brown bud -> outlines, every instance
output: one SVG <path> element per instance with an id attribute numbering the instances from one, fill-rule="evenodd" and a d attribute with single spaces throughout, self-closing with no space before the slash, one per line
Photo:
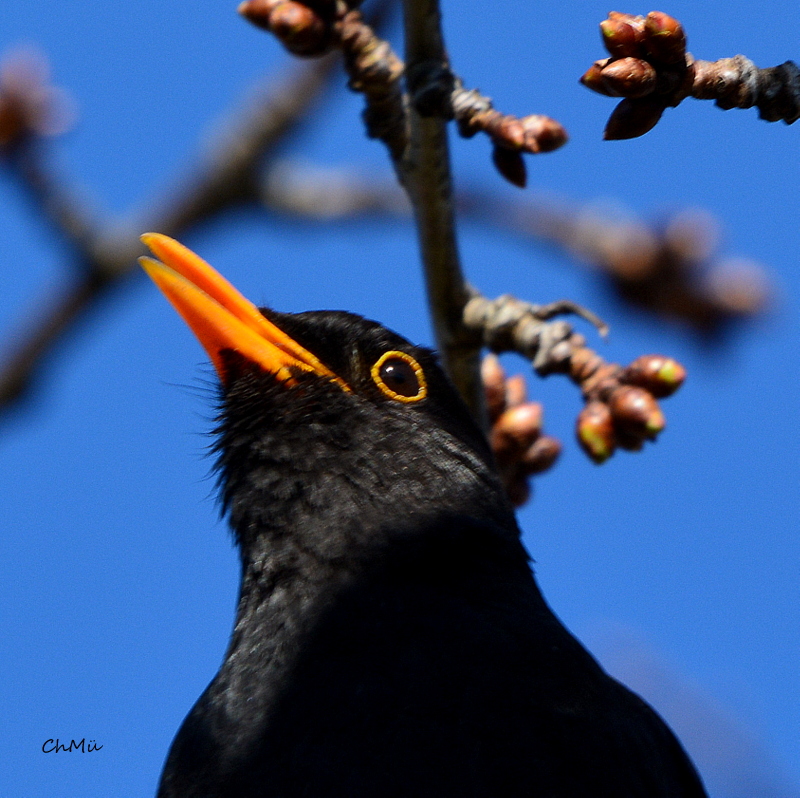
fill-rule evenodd
<path id="1" fill-rule="evenodd" d="M 9 151 L 34 137 L 53 136 L 64 132 L 73 121 L 73 111 L 70 99 L 62 92 L 49 84 L 49 67 L 43 55 L 36 50 L 20 49 L 7 55 L 0 66 L 0 149 Z"/>
<path id="2" fill-rule="evenodd" d="M 520 405 L 524 403 L 526 398 L 527 388 L 524 376 L 519 373 L 508 378 L 506 381 L 505 401 L 508 408 L 512 408 Z"/>
<path id="3" fill-rule="evenodd" d="M 524 472 L 529 475 L 540 473 L 550 469 L 561 454 L 561 444 L 556 438 L 546 435 L 542 435 L 533 442 L 521 459 L 520 465 Z"/>
<path id="4" fill-rule="evenodd" d="M 639 451 L 643 448 L 645 438 L 639 435 L 628 432 L 624 429 L 616 428 L 615 431 L 617 443 L 620 448 L 629 451 Z"/>
<path id="5" fill-rule="evenodd" d="M 612 394 L 609 400 L 609 407 L 615 424 L 622 430 L 632 435 L 647 438 L 653 438 L 665 428 L 665 419 L 657 403 L 651 393 L 644 389 L 637 386 L 624 385 L 617 388 Z"/>
<path id="6" fill-rule="evenodd" d="M 505 411 L 493 426 L 491 433 L 491 446 L 499 463 L 503 464 L 519 459 L 519 455 L 526 450 L 541 433 L 543 411 L 540 403 L 528 402 Z"/>
<path id="7" fill-rule="evenodd" d="M 550 117 L 542 115 L 529 115 L 519 119 L 524 131 L 524 142 L 523 149 L 532 153 L 549 152 L 559 148 L 565 144 L 568 139 L 566 131 L 560 123 Z"/>
<path id="8" fill-rule="evenodd" d="M 608 90 L 603 83 L 601 75 L 603 69 L 610 64 L 613 60 L 612 58 L 606 58 L 595 62 L 579 80 L 586 87 L 596 92 L 607 96 L 611 96 Z"/>
<path id="9" fill-rule="evenodd" d="M 505 486 L 507 495 L 513 506 L 520 507 L 526 503 L 530 498 L 532 490 L 526 478 L 518 475 L 506 482 Z"/>
<path id="10" fill-rule="evenodd" d="M 527 172 L 524 160 L 520 152 L 515 150 L 507 149 L 506 147 L 495 145 L 492 152 L 492 160 L 495 167 L 501 175 L 512 184 L 520 188 L 525 188 L 527 181 Z"/>
<path id="11" fill-rule="evenodd" d="M 643 54 L 642 43 L 644 39 L 644 18 L 616 12 L 611 12 L 608 19 L 604 20 L 600 25 L 603 44 L 612 57 L 621 58 L 630 56 L 637 57 Z"/>
<path id="12" fill-rule="evenodd" d="M 481 363 L 481 379 L 483 384 L 488 414 L 491 422 L 496 421 L 506 407 L 506 384 L 505 373 L 496 354 L 491 353 L 484 357 Z"/>
<path id="13" fill-rule="evenodd" d="M 654 60 L 667 64 L 678 63 L 685 60 L 686 50 L 686 36 L 683 28 L 677 20 L 663 12 L 653 11 L 648 14 L 644 23 L 645 47 Z"/>
<path id="14" fill-rule="evenodd" d="M 244 17 L 253 24 L 263 29 L 270 30 L 269 17 L 272 10 L 285 0 L 244 0 L 237 8 L 238 13 Z"/>
<path id="15" fill-rule="evenodd" d="M 763 269 L 755 263 L 739 258 L 719 262 L 707 275 L 704 287 L 709 297 L 722 312 L 735 316 L 747 316 L 762 312 L 770 301 L 770 287 Z"/>
<path id="16" fill-rule="evenodd" d="M 577 437 L 581 446 L 591 459 L 598 464 L 603 462 L 612 455 L 616 446 L 616 441 L 613 422 L 609 407 L 605 403 L 598 401 L 590 401 L 583 409 L 577 418 L 576 431 Z"/>
<path id="17" fill-rule="evenodd" d="M 652 93 L 656 89 L 657 75 L 656 70 L 647 62 L 637 58 L 627 57 L 612 61 L 601 73 L 602 81 L 611 96 L 619 96 L 631 98 L 642 97 Z"/>
<path id="18" fill-rule="evenodd" d="M 496 117 L 489 117 L 489 122 L 487 125 L 487 131 L 496 143 L 509 149 L 516 150 L 521 150 L 525 149 L 525 129 L 521 121 L 518 117 L 511 115 L 498 114 Z"/>
<path id="19" fill-rule="evenodd" d="M 302 3 L 291 0 L 286 0 L 274 6 L 269 15 L 269 28 L 273 33 L 289 51 L 297 55 L 307 56 L 320 55 L 324 52 L 330 37 L 330 31 L 326 22 L 307 6 Z"/>
<path id="20" fill-rule="evenodd" d="M 32 132 L 26 107 L 19 98 L 0 93 L 0 149 L 10 148 L 19 144 L 30 136 Z"/>
<path id="21" fill-rule="evenodd" d="M 686 372 L 682 365 L 673 359 L 662 355 L 643 355 L 631 363 L 624 371 L 623 378 L 625 382 L 645 389 L 656 398 L 663 398 L 671 395 L 682 385 L 686 377 Z"/>
<path id="22" fill-rule="evenodd" d="M 618 140 L 634 138 L 645 134 L 655 126 L 663 113 L 665 107 L 662 101 L 649 97 L 638 99 L 623 99 L 616 107 L 609 118 L 603 136 L 605 140 Z"/>

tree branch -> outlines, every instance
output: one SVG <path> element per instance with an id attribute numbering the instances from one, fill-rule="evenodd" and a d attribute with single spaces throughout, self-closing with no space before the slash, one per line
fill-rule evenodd
<path id="1" fill-rule="evenodd" d="M 178 236 L 197 226 L 225 208 L 259 201 L 261 164 L 265 156 L 295 128 L 319 93 L 328 85 L 336 63 L 335 55 L 294 70 L 275 88 L 263 94 L 253 105 L 225 126 L 229 132 L 205 161 L 200 178 L 183 182 L 152 204 L 157 210 L 126 221 L 122 226 L 109 221 L 98 225 L 89 219 L 82 197 L 66 180 L 56 178 L 50 166 L 45 166 L 42 141 L 23 137 L 8 154 L 20 180 L 76 254 L 80 269 L 77 283 L 67 286 L 55 301 L 49 296 L 39 301 L 39 307 L 48 308 L 37 326 L 12 338 L 16 341 L 0 369 L 0 409 L 7 409 L 28 396 L 43 365 L 60 341 L 102 300 L 111 287 L 136 269 L 136 259 L 143 251 L 138 235 L 147 228 Z"/>
<path id="2" fill-rule="evenodd" d="M 446 120 L 439 115 L 421 116 L 415 100 L 436 89 L 431 86 L 449 72 L 442 36 L 438 3 L 434 0 L 405 0 L 404 5 L 404 24 L 406 48 L 406 81 L 412 100 L 410 106 L 410 139 L 408 151 L 400 163 L 398 173 L 412 204 L 427 287 L 429 305 L 437 342 L 444 366 L 477 418 L 486 423 L 479 365 L 480 342 L 467 333 L 462 321 L 462 310 L 470 296 L 461 269 L 456 237 L 455 214 L 446 125 Z"/>

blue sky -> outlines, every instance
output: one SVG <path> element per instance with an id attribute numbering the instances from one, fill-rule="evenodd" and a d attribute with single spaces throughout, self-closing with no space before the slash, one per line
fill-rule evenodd
<path id="1" fill-rule="evenodd" d="M 660 323 L 620 305 L 598 279 L 551 251 L 466 221 L 459 227 L 463 262 L 469 278 L 489 296 L 511 291 L 535 303 L 568 297 L 594 309 L 613 326 L 605 357 L 624 363 L 648 351 L 673 355 L 690 371 L 685 389 L 664 405 L 669 425 L 662 440 L 639 455 L 620 454 L 599 469 L 588 462 L 571 439 L 578 393 L 561 379 L 530 379 L 530 393 L 545 402 L 547 430 L 565 442 L 565 455 L 553 471 L 537 480 L 535 500 L 519 514 L 543 589 L 554 610 L 608 667 L 646 695 L 678 729 L 717 798 L 800 796 L 800 602 L 798 366 L 800 362 L 797 127 L 760 122 L 755 111 L 720 111 L 708 103 L 685 102 L 642 139 L 604 143 L 600 133 L 614 102 L 578 87 L 577 78 L 602 52 L 596 27 L 609 9 L 605 3 L 533 3 L 450 0 L 443 4 L 449 55 L 467 85 L 481 87 L 504 112 L 550 114 L 567 126 L 571 143 L 555 154 L 528 159 L 530 189 L 609 209 L 621 205 L 645 220 L 685 206 L 706 208 L 722 221 L 722 252 L 765 263 L 778 290 L 771 314 L 738 330 L 719 348 L 706 347 L 679 325 Z M 206 451 L 211 411 L 204 385 L 211 375 L 201 349 L 155 288 L 138 275 L 110 297 L 58 350 L 28 407 L 3 421 L 0 443 L 0 547 L 3 569 L 0 591 L 0 695 L 4 724 L 0 795 L 30 797 L 153 794 L 166 750 L 183 717 L 218 668 L 232 623 L 238 576 L 236 555 L 215 504 Z M 198 149 L 232 107 L 243 102 L 254 82 L 279 73 L 290 60 L 270 38 L 239 20 L 233 4 L 205 0 L 116 4 L 75 0 L 67 4 L 7 4 L 0 12 L 0 52 L 23 42 L 37 43 L 51 58 L 55 82 L 75 97 L 78 125 L 54 146 L 56 168 L 75 178 L 97 218 L 111 223 L 135 213 L 192 167 Z M 377 319 L 417 342 L 431 343 L 413 231 L 405 221 L 321 225 L 266 215 L 232 214 L 187 241 L 255 301 L 286 311 L 342 307 Z M 19 334 L 71 277 L 71 256 L 6 173 L 0 170 L 0 344 Z M 797 6 L 788 2 L 675 2 L 662 9 L 684 21 L 693 54 L 709 60 L 742 52 L 764 67 L 797 57 Z M 368 180 L 391 177 L 382 147 L 361 135 L 360 99 L 340 88 L 286 148 L 286 154 L 319 165 L 352 168 Z M 456 184 L 517 197 L 492 170 L 486 140 L 454 141 Z M 103 749 L 89 754 L 43 754 L 48 738 L 95 740 Z M 508 368 L 526 372 L 526 363 L 510 358 Z"/>

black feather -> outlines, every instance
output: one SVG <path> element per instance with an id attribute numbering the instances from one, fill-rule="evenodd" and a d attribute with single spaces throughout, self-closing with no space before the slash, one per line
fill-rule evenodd
<path id="1" fill-rule="evenodd" d="M 429 351 L 414 346 L 379 325 L 351 314 L 327 312 L 287 315 L 264 311 L 277 325 L 311 351 L 352 388 L 351 393 L 316 375 L 301 372 L 290 387 L 232 353 L 226 355 L 228 382 L 222 393 L 217 443 L 221 493 L 241 553 L 242 585 L 235 626 L 223 666 L 179 730 L 163 772 L 159 798 L 423 798 L 701 798 L 705 793 L 691 763 L 666 725 L 644 702 L 606 674 L 552 614 L 535 583 L 512 510 L 497 479 L 487 442 Z M 404 404 L 382 394 L 370 376 L 370 366 L 387 350 L 406 351 L 422 365 L 429 389 L 425 400 Z"/>

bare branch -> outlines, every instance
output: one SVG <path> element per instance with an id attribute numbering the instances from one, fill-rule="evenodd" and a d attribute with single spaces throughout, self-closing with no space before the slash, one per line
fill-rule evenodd
<path id="1" fill-rule="evenodd" d="M 690 92 L 696 99 L 713 99 L 718 107 L 725 109 L 758 107 L 760 118 L 770 122 L 779 121 L 791 124 L 800 118 L 800 68 L 792 60 L 772 68 L 759 68 L 742 54 L 734 57 L 711 62 L 697 60 L 693 64 L 694 79 Z"/>
<path id="2" fill-rule="evenodd" d="M 222 210 L 237 205 L 259 202 L 261 166 L 269 156 L 296 129 L 319 96 L 330 84 L 338 59 L 334 53 L 322 59 L 291 70 L 289 74 L 276 83 L 271 79 L 246 109 L 220 128 L 224 133 L 200 170 L 200 176 L 191 181 L 185 181 L 167 195 L 154 215 L 144 226 L 174 236 L 207 219 Z"/>
<path id="3" fill-rule="evenodd" d="M 553 150 L 567 139 L 562 127 L 546 117 L 530 116 L 519 119 L 494 111 L 490 101 L 477 92 L 467 92 L 451 71 L 444 48 L 437 0 L 407 0 L 404 4 L 406 64 L 395 55 L 388 43 L 378 38 L 352 2 L 287 3 L 276 0 L 245 0 L 238 10 L 253 23 L 273 33 L 293 53 L 305 56 L 319 55 L 334 47 L 342 50 L 350 88 L 365 94 L 367 132 L 387 144 L 399 181 L 408 193 L 416 222 L 436 340 L 446 369 L 478 419 L 485 419 L 478 363 L 478 349 L 461 324 L 461 312 L 469 296 L 460 267 L 455 230 L 455 215 L 446 128 L 446 120 L 457 118 L 461 135 L 470 136 L 481 130 L 489 135 L 495 144 L 494 162 L 505 177 L 516 184 L 524 184 L 524 167 L 520 153 Z M 406 95 L 400 91 L 400 77 L 405 73 Z"/>
<path id="4" fill-rule="evenodd" d="M 99 297 L 105 294 L 110 282 L 89 273 L 80 281 L 68 287 L 61 297 L 43 303 L 42 321 L 31 330 L 22 334 L 22 341 L 7 357 L 0 372 L 0 408 L 7 410 L 17 403 L 29 393 L 34 378 L 46 357 L 52 353 L 54 345 L 75 329 L 77 323 L 85 318 L 90 309 L 97 306 Z"/>
<path id="5" fill-rule="evenodd" d="M 485 420 L 479 367 L 479 343 L 465 333 L 462 321 L 462 310 L 468 299 L 468 290 L 461 270 L 455 228 L 455 214 L 446 127 L 446 120 L 440 116 L 422 116 L 412 102 L 410 112 L 410 138 L 409 149 L 399 168 L 399 176 L 410 198 L 417 227 L 431 313 L 438 347 L 445 367 L 477 418 Z M 424 98 L 432 82 L 449 70 L 442 37 L 438 4 L 435 0 L 407 0 L 404 4 L 407 82 L 412 99 L 417 93 Z"/>
<path id="6" fill-rule="evenodd" d="M 138 236 L 145 229 L 159 230 L 171 235 L 185 233 L 225 208 L 238 204 L 259 202 L 260 166 L 265 156 L 294 129 L 313 101 L 328 83 L 335 64 L 334 56 L 291 72 L 277 88 L 272 90 L 226 126 L 230 131 L 208 158 L 199 178 L 182 183 L 153 205 L 157 210 L 147 212 L 145 219 L 129 220 L 123 225 L 93 222 L 85 211 L 83 199 L 75 189 L 43 162 L 44 153 L 37 139 L 26 141 L 12 151 L 10 161 L 23 183 L 62 236 L 76 252 L 80 276 L 77 284 L 68 286 L 55 302 L 48 296 L 38 303 L 46 309 L 38 326 L 13 337 L 19 341 L 6 356 L 0 372 L 0 408 L 8 408 L 27 395 L 44 362 L 56 346 L 106 294 L 109 288 L 134 270 L 137 256 L 143 252 Z"/>

